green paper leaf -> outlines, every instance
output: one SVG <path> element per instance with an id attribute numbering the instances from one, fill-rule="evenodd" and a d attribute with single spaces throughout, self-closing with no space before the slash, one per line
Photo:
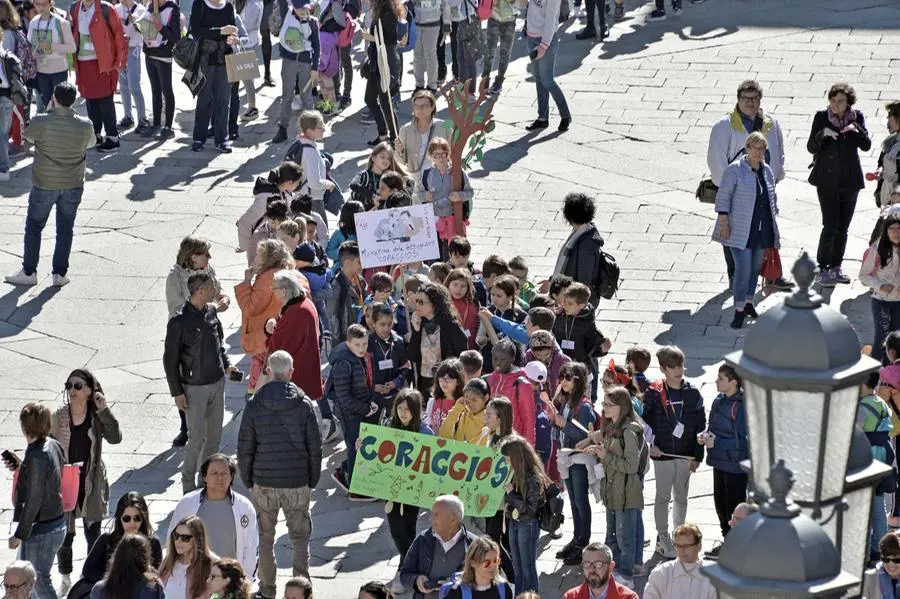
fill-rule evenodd
<path id="1" fill-rule="evenodd" d="M 459 141 L 460 137 L 460 130 L 456 128 L 453 132 L 452 137 L 452 144 L 456 144 Z"/>
<path id="2" fill-rule="evenodd" d="M 482 162 L 484 158 L 483 151 L 481 148 L 477 148 L 475 152 L 475 157 L 477 161 Z"/>
<path id="3" fill-rule="evenodd" d="M 496 127 L 496 125 L 492 118 L 491 120 L 486 123 L 485 126 L 485 131 L 488 132 L 493 132 Z"/>
<path id="4" fill-rule="evenodd" d="M 469 145 L 468 143 L 469 148 L 474 148 L 478 142 L 478 136 L 474 136 L 469 139 Z"/>

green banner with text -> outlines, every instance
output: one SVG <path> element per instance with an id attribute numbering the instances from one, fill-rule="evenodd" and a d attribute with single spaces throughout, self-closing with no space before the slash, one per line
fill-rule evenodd
<path id="1" fill-rule="evenodd" d="M 431 507 L 436 497 L 446 494 L 457 495 L 464 503 L 466 515 L 481 517 L 494 515 L 499 509 L 505 493 L 504 488 L 509 472 L 507 464 L 500 452 L 490 448 L 452 440 L 369 424 L 362 424 L 359 437 L 361 444 L 355 459 L 350 491 L 356 494 L 427 508 Z"/>

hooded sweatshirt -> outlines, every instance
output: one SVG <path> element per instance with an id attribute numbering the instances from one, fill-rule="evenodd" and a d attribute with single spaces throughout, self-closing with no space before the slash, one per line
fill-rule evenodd
<path id="1" fill-rule="evenodd" d="M 506 397 L 511 401 L 513 413 L 513 429 L 528 441 L 533 447 L 535 442 L 536 409 L 533 386 L 524 375 L 522 370 L 514 367 L 509 373 L 502 373 L 495 371 L 485 377 L 485 380 L 489 386 L 491 399 L 498 397 Z"/>

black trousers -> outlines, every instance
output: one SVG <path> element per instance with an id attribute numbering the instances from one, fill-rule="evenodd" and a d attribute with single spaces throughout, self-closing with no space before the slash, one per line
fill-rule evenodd
<path id="1" fill-rule="evenodd" d="M 229 135 L 238 135 L 238 120 L 240 105 L 238 83 L 230 83 L 231 88 L 230 93 L 228 124 L 228 131 Z M 253 85 L 252 80 L 249 84 Z"/>
<path id="2" fill-rule="evenodd" d="M 738 504 L 746 501 L 748 481 L 748 476 L 743 473 L 730 473 L 713 468 L 713 481 L 714 503 L 723 537 L 727 535 L 731 528 L 729 522 L 734 510 Z"/>
<path id="3" fill-rule="evenodd" d="M 336 96 L 349 99 L 351 93 L 353 78 L 352 45 L 347 46 L 339 49 L 340 63 L 340 68 L 333 78 L 333 83 Z M 341 93 L 341 83 L 343 80 L 343 93 Z"/>
<path id="4" fill-rule="evenodd" d="M 160 127 L 164 108 L 164 127 L 171 128 L 173 123 L 175 102 L 172 81 L 172 63 L 154 59 L 148 56 L 144 60 L 151 87 L 152 121 L 153 127 Z"/>
<path id="5" fill-rule="evenodd" d="M 441 33 L 438 37 L 437 47 L 438 67 L 438 80 L 445 80 L 447 77 L 447 69 L 445 47 L 445 37 L 443 33 L 443 21 L 442 19 L 440 25 L 441 29 Z M 451 26 L 450 42 L 451 46 L 451 72 L 456 80 L 459 76 L 459 71 L 457 55 L 457 43 L 458 23 L 453 22 Z"/>
<path id="6" fill-rule="evenodd" d="M 379 137 L 388 135 L 392 139 L 396 139 L 397 135 L 396 124 L 396 119 L 392 112 L 392 107 L 389 95 L 396 95 L 399 91 L 398 79 L 399 69 L 399 59 L 396 45 L 386 45 L 386 51 L 390 72 L 389 94 L 381 91 L 380 77 L 376 69 L 366 81 L 365 102 L 375 121 Z"/>
<path id="7" fill-rule="evenodd" d="M 269 0 L 268 2 L 264 2 L 262 18 L 260 26 L 260 33 L 264 67 L 264 78 L 271 78 L 271 73 L 270 66 L 272 55 L 271 33 L 269 24 L 270 18 L 275 2 L 274 0 Z"/>
<path id="8" fill-rule="evenodd" d="M 105 129 L 107 137 L 118 137 L 115 108 L 113 96 L 109 96 L 104 98 L 92 100 L 85 100 L 88 116 L 92 123 L 94 128 L 95 135 L 99 137 L 103 129 Z"/>
<path id="9" fill-rule="evenodd" d="M 63 543 L 57 554 L 58 568 L 60 574 L 71 574 L 73 570 L 73 544 L 76 533 L 74 531 L 67 533 Z M 87 544 L 88 554 L 99 536 L 101 527 L 101 522 L 90 523 L 83 519 L 84 532 Z"/>
<path id="10" fill-rule="evenodd" d="M 822 215 L 822 229 L 819 240 L 817 255 L 818 267 L 823 268 L 836 268 L 841 266 L 844 257 L 848 236 L 848 231 L 854 212 L 859 191 L 846 189 L 828 189 L 817 186 L 817 193 Z"/>
<path id="11" fill-rule="evenodd" d="M 392 510 L 387 514 L 387 518 L 390 534 L 400 555 L 400 564 L 401 566 L 409 549 L 416 535 L 416 524 L 420 509 L 419 507 L 401 504 L 394 502 Z"/>
<path id="12" fill-rule="evenodd" d="M 594 23 L 594 13 L 596 12 L 598 16 L 598 30 L 603 31 L 606 25 L 606 13 L 605 9 L 606 5 L 606 0 L 585 0 L 586 18 L 586 30 L 590 31 L 595 30 Z"/>
<path id="13" fill-rule="evenodd" d="M 501 566 L 506 577 L 510 584 L 515 584 L 515 576 L 513 564 L 511 557 L 508 524 L 507 522 L 507 531 L 503 531 L 503 511 L 498 511 L 495 515 L 485 518 L 485 531 L 489 537 L 501 547 Z"/>

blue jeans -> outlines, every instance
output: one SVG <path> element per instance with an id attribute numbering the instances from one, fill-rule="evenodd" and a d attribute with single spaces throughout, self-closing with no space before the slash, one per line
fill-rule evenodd
<path id="1" fill-rule="evenodd" d="M 565 480 L 566 488 L 568 493 L 574 528 L 574 536 L 577 546 L 584 547 L 589 543 L 591 532 L 591 509 L 588 498 L 588 479 L 586 465 L 575 465 L 569 468 L 569 478 Z"/>
<path id="2" fill-rule="evenodd" d="M 216 145 L 226 142 L 228 113 L 230 98 L 230 87 L 228 82 L 224 65 L 207 65 L 204 71 L 206 82 L 197 98 L 193 129 L 193 142 L 206 142 L 207 134 L 211 121 L 214 128 L 214 136 Z"/>
<path id="3" fill-rule="evenodd" d="M 532 61 L 532 72 L 535 81 L 538 105 L 538 119 L 545 120 L 549 119 L 549 96 L 552 95 L 558 111 L 561 118 L 572 118 L 565 96 L 554 78 L 556 56 L 559 46 L 558 35 L 555 35 L 543 58 Z M 529 53 L 537 49 L 541 40 L 527 37 Z"/>
<path id="4" fill-rule="evenodd" d="M 119 74 L 119 88 L 122 99 L 124 116 L 132 118 L 132 98 L 133 98 L 139 120 L 146 120 L 145 102 L 141 89 L 141 46 L 129 46 L 128 50 L 127 65 L 127 69 Z"/>
<path id="5" fill-rule="evenodd" d="M 880 549 L 879 544 L 881 539 L 888 531 L 888 525 L 884 494 L 874 494 L 872 502 L 872 516 L 869 545 L 869 550 L 868 557 L 875 560 L 875 556 L 880 556 Z"/>
<path id="6" fill-rule="evenodd" d="M 73 230 L 78 207 L 82 199 L 83 187 L 63 190 L 51 190 L 33 187 L 30 193 L 26 219 L 23 264 L 24 272 L 29 275 L 36 272 L 39 261 L 41 242 L 41 235 L 54 205 L 56 206 L 56 241 L 52 265 L 52 273 L 64 276 L 68 272 L 70 254 L 73 240 Z"/>
<path id="7" fill-rule="evenodd" d="M 612 510 L 606 509 L 606 516 L 607 522 L 605 544 L 611 549 L 617 569 L 625 576 L 632 577 L 634 572 L 634 563 L 636 532 L 636 522 L 640 511 L 636 509 Z"/>
<path id="8" fill-rule="evenodd" d="M 763 252 L 763 248 L 747 249 L 740 249 L 729 247 L 735 263 L 735 272 L 733 282 L 734 309 L 742 310 L 746 303 L 751 303 L 754 297 L 756 286 L 759 276 Z"/>
<path id="9" fill-rule="evenodd" d="M 643 510 L 639 510 L 636 517 L 634 563 L 636 565 L 643 565 L 643 550 L 645 533 L 643 519 Z M 643 476 L 641 476 L 641 488 L 643 491 L 644 485 Z"/>
<path id="10" fill-rule="evenodd" d="M 8 145 L 9 135 L 12 123 L 14 106 L 12 100 L 8 97 L 0 97 L 0 172 L 8 172 L 9 168 Z"/>
<path id="11" fill-rule="evenodd" d="M 57 595 L 52 583 L 50 575 L 54 559 L 66 536 L 66 525 L 63 518 L 59 527 L 46 533 L 38 534 L 32 533 L 29 538 L 22 541 L 19 550 L 19 559 L 29 561 L 33 566 L 37 574 L 36 583 L 34 592 L 37 599 L 55 599 Z"/>
<path id="12" fill-rule="evenodd" d="M 873 297 L 871 300 L 871 309 L 873 318 L 874 330 L 874 337 L 872 348 L 871 357 L 880 361 L 884 362 L 884 341 L 889 333 L 900 328 L 900 301 L 884 301 Z"/>
<path id="13" fill-rule="evenodd" d="M 540 532 L 540 521 L 536 519 L 523 521 L 509 520 L 509 535 L 516 585 L 516 594 L 527 591 L 538 592 L 538 576 L 536 568 L 537 548 Z"/>
<path id="14" fill-rule="evenodd" d="M 37 110 L 41 113 L 45 112 L 47 107 L 52 99 L 54 90 L 57 84 L 67 81 L 68 71 L 60 71 L 62 72 L 48 74 L 42 73 L 37 73 L 36 78 L 36 84 L 38 92 L 37 103 Z"/>

